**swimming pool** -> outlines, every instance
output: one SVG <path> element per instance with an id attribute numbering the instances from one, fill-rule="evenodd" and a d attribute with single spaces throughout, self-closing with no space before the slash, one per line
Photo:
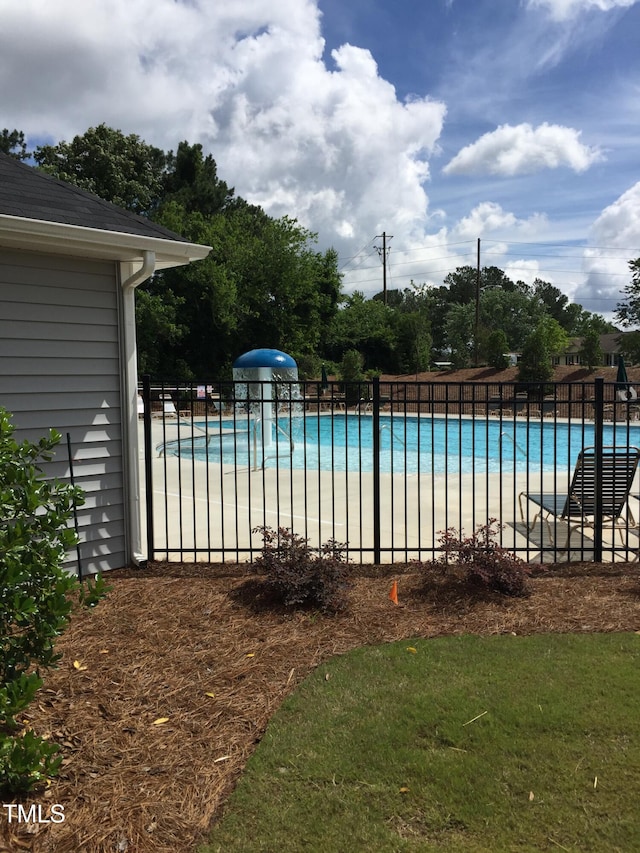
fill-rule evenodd
<path id="1" fill-rule="evenodd" d="M 388 473 L 504 473 L 534 471 L 572 470 L 579 450 L 594 443 L 594 425 L 590 423 L 556 423 L 552 420 L 537 421 L 380 415 L 380 471 Z M 345 414 L 323 415 L 308 414 L 298 417 L 278 417 L 277 427 L 273 424 L 273 447 L 267 451 L 265 467 L 323 470 L 372 472 L 374 459 L 373 420 L 372 415 Z M 256 461 L 253 423 L 243 420 L 215 422 L 194 422 L 196 433 L 188 439 L 167 443 L 165 452 L 202 461 L 240 466 L 262 466 L 262 450 L 258 440 Z M 604 445 L 638 445 L 640 441 L 640 425 L 605 424 Z"/>

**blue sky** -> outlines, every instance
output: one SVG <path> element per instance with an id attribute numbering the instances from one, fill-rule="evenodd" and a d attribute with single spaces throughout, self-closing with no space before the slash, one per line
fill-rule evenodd
<path id="1" fill-rule="evenodd" d="M 380 233 L 392 235 L 388 260 L 389 286 L 438 285 L 459 264 L 475 264 L 477 240 L 481 239 L 481 263 L 502 267 L 513 279 L 550 281 L 588 309 L 611 316 L 629 278 L 627 261 L 640 255 L 640 63 L 636 44 L 640 30 L 640 0 L 431 0 L 427 2 L 359 0 L 234 0 L 224 5 L 205 0 L 60 0 L 0 0 L 0 70 L 5 86 L 0 111 L 1 126 L 22 129 L 32 141 L 69 139 L 101 121 L 169 150 L 183 139 L 201 143 L 216 159 L 221 177 L 272 215 L 289 215 L 319 234 L 319 247 L 337 249 L 347 291 L 358 288 L 371 295 L 381 288 Z"/>
<path id="2" fill-rule="evenodd" d="M 436 154 L 430 158 L 429 204 L 448 221 L 464 219 L 469 214 L 470 200 L 490 201 L 524 221 L 535 212 L 548 219 L 531 238 L 532 246 L 517 237 L 509 224 L 487 236 L 487 253 L 497 249 L 491 237 L 504 238 L 510 245 L 503 258 L 518 255 L 538 265 L 538 274 L 578 293 L 593 311 L 610 310 L 618 289 L 628 280 L 624 263 L 607 295 L 587 289 L 570 270 L 584 273 L 582 253 L 574 247 L 594 246 L 592 228 L 602 211 L 640 179 L 638 156 L 638 104 L 640 85 L 637 40 L 640 29 L 640 5 L 603 9 L 583 3 L 571 7 L 549 4 L 527 8 L 525 3 L 463 2 L 436 2 L 423 6 L 404 0 L 371 13 L 370 3 L 321 0 L 326 59 L 332 48 L 348 41 L 369 49 L 377 62 L 380 75 L 394 84 L 399 98 L 405 99 L 426 93 L 446 104 L 447 112 Z M 534 130 L 545 124 L 579 131 L 577 139 L 566 139 L 565 162 L 557 167 L 526 165 L 526 150 L 519 170 L 512 174 L 495 173 L 495 147 L 469 152 L 468 170 L 442 172 L 459 151 L 504 125 L 520 127 L 526 123 Z M 570 165 L 570 148 L 578 143 L 601 152 L 586 169 Z M 638 231 L 628 247 L 613 240 L 616 256 L 629 249 L 639 253 Z M 629 112 L 628 100 L 636 101 Z M 483 257 L 491 264 L 491 253 Z"/>

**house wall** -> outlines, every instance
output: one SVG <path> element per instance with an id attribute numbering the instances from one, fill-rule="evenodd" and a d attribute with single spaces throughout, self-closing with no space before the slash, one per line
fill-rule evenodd
<path id="1" fill-rule="evenodd" d="M 579 353 L 575 352 L 565 353 L 559 356 L 552 357 L 552 363 L 555 365 L 568 366 L 581 365 L 581 359 Z"/>
<path id="2" fill-rule="evenodd" d="M 126 565 L 125 518 L 123 486 L 123 436 L 121 410 L 119 326 L 119 288 L 115 263 L 27 253 L 0 249 L 0 404 L 13 413 L 17 438 L 37 439 L 53 428 L 63 435 L 54 460 L 46 467 L 46 475 L 68 480 L 70 472 L 66 434 L 70 434 L 75 481 L 85 492 L 85 505 L 78 510 L 81 543 L 80 556 L 84 574 Z M 76 569 L 75 553 L 70 556 L 69 569 Z"/>

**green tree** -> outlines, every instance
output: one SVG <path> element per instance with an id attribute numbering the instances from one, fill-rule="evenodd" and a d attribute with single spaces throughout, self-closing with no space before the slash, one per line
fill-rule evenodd
<path id="1" fill-rule="evenodd" d="M 456 271 L 447 275 L 444 280 L 443 285 L 447 293 L 447 302 L 464 305 L 475 302 L 476 293 L 478 288 L 478 279 L 476 267 L 468 266 L 457 267 Z M 482 282 L 479 283 L 481 288 Z"/>
<path id="2" fill-rule="evenodd" d="M 616 313 L 616 319 L 626 328 L 631 328 L 640 325 L 640 258 L 627 262 L 631 273 L 631 282 L 624 287 L 623 292 L 625 298 L 617 304 Z"/>
<path id="3" fill-rule="evenodd" d="M 506 293 L 518 291 L 518 285 L 511 280 L 500 268 L 493 266 L 483 267 L 481 271 L 481 279 L 480 284 L 482 289 L 498 289 Z"/>
<path id="4" fill-rule="evenodd" d="M 585 336 L 593 328 L 599 335 L 613 333 L 620 331 L 616 326 L 607 320 L 601 315 L 584 310 L 583 309 L 576 325 L 576 336 Z"/>
<path id="5" fill-rule="evenodd" d="M 354 349 L 350 349 L 345 352 L 340 363 L 339 370 L 340 377 L 343 383 L 346 405 L 352 405 L 358 402 L 362 398 L 363 385 L 365 377 L 363 371 L 364 359 L 361 353 Z"/>
<path id="6" fill-rule="evenodd" d="M 185 359 L 174 359 L 169 354 L 177 351 L 188 330 L 187 325 L 180 321 L 180 313 L 185 300 L 175 295 L 171 290 L 159 287 L 153 279 L 143 287 L 139 288 L 136 294 L 136 310 L 138 361 L 139 374 L 151 374 L 158 377 L 193 377 Z"/>
<path id="7" fill-rule="evenodd" d="M 540 301 L 546 315 L 555 320 L 565 331 L 569 335 L 576 335 L 582 309 L 578 303 L 570 303 L 568 297 L 550 283 L 537 279 L 533 283 L 533 296 Z"/>
<path id="8" fill-rule="evenodd" d="M 150 319 L 139 313 L 141 347 L 148 364 L 155 363 L 168 375 L 178 378 L 230 379 L 232 361 L 244 351 L 259 347 L 271 347 L 284 350 L 297 361 L 308 362 L 316 353 L 337 308 L 341 286 L 336 253 L 332 250 L 321 253 L 314 251 L 315 236 L 288 218 L 274 220 L 257 207 L 235 203 L 219 214 L 209 215 L 187 211 L 174 200 L 163 208 L 162 223 L 194 242 L 209 244 L 213 247 L 208 257 L 197 264 L 166 271 L 155 277 L 147 289 L 164 304 L 172 299 L 180 301 L 170 313 L 168 332 L 179 326 L 173 340 L 166 338 L 161 347 L 153 346 L 153 336 L 147 342 L 142 324 L 148 325 Z M 148 344 L 154 348 L 145 356 Z"/>
<path id="9" fill-rule="evenodd" d="M 432 338 L 429 316 L 429 298 L 428 291 L 414 287 L 401 290 L 390 290 L 387 294 L 387 305 L 392 312 L 386 317 L 390 321 L 392 337 L 389 362 L 379 365 L 385 372 L 397 374 L 417 373 L 428 369 L 431 359 Z M 383 292 L 374 295 L 373 300 L 383 301 Z"/>
<path id="10" fill-rule="evenodd" d="M 626 333 L 619 338 L 620 346 L 620 350 L 626 360 L 627 364 L 640 364 L 640 331 L 631 331 Z"/>
<path id="11" fill-rule="evenodd" d="M 159 149 L 144 142 L 135 134 L 126 135 L 102 124 L 67 142 L 36 147 L 33 157 L 43 171 L 59 179 L 73 184 L 117 205 L 139 214 L 153 216 L 163 196 L 167 156 Z"/>
<path id="12" fill-rule="evenodd" d="M 543 324 L 539 324 L 536 328 L 527 338 L 524 344 L 518 364 L 518 379 L 523 382 L 548 382 L 553 374 L 550 352 L 548 346 L 548 336 Z"/>
<path id="13" fill-rule="evenodd" d="M 409 312 L 397 311 L 394 316 L 395 338 L 395 348 L 392 362 L 389 366 L 389 372 L 397 374 L 417 373 L 428 370 L 431 358 L 431 343 L 430 324 L 426 316 L 419 311 Z"/>
<path id="14" fill-rule="evenodd" d="M 422 309 L 430 325 L 431 341 L 432 352 L 435 360 L 446 360 L 444 356 L 448 354 L 446 331 L 446 318 L 450 306 L 445 297 L 446 288 L 425 288 L 419 290 Z"/>
<path id="15" fill-rule="evenodd" d="M 325 354 L 327 358 L 337 362 L 341 360 L 345 352 L 356 348 L 363 356 L 365 369 L 386 369 L 393 362 L 396 337 L 394 326 L 394 311 L 380 300 L 372 299 L 367 300 L 361 292 L 356 291 L 345 300 L 344 307 L 337 311 L 330 328 L 325 344 Z"/>
<path id="16" fill-rule="evenodd" d="M 518 303 L 526 303 L 529 311 L 530 300 L 521 293 L 519 287 L 499 268 L 492 266 L 482 268 L 478 274 L 477 268 L 468 265 L 459 267 L 454 272 L 447 275 L 442 286 L 428 290 L 429 316 L 431 325 L 432 345 L 435 355 L 445 359 L 448 355 L 460 367 L 468 365 L 471 360 L 471 352 L 477 344 L 479 361 L 486 361 L 486 343 L 491 330 L 496 328 L 496 319 L 489 306 L 505 306 L 501 314 L 513 324 L 521 312 L 513 307 Z M 467 347 L 465 326 L 469 315 L 467 311 L 461 313 L 456 307 L 450 319 L 449 314 L 455 306 L 463 306 L 473 312 L 470 355 L 466 355 Z M 478 310 L 477 342 L 476 337 L 476 306 Z M 510 331 L 505 327 L 506 336 L 511 339 Z M 526 328 L 530 329 L 530 317 Z M 509 299 L 513 305 L 508 307 Z"/>
<path id="17" fill-rule="evenodd" d="M 504 332 L 508 343 L 503 352 L 520 350 L 524 342 L 531 331 L 541 320 L 543 316 L 543 310 L 539 302 L 528 293 L 516 288 L 508 290 L 492 287 L 483 291 L 480 300 L 480 324 L 481 330 L 489 330 L 487 335 L 481 337 L 481 342 L 488 342 L 488 335 L 491 331 L 500 330 Z M 480 359 L 489 361 L 489 355 L 481 345 L 480 350 Z"/>
<path id="18" fill-rule="evenodd" d="M 603 352 L 600 343 L 600 335 L 596 328 L 592 328 L 588 330 L 583 338 L 581 348 L 579 354 L 582 364 L 588 367 L 589 372 L 593 371 L 595 367 L 601 365 L 603 360 Z"/>
<path id="19" fill-rule="evenodd" d="M 624 299 L 618 303 L 616 310 L 616 319 L 624 328 L 633 330 L 622 336 L 620 340 L 622 352 L 629 362 L 636 364 L 640 363 L 640 333 L 637 329 L 640 324 L 640 258 L 628 261 L 629 269 L 631 273 L 631 281 L 623 288 Z"/>
<path id="20" fill-rule="evenodd" d="M 474 309 L 472 304 L 457 304 L 451 306 L 447 314 L 445 324 L 446 339 L 450 355 L 450 359 L 454 367 L 458 369 L 470 366 L 473 348 L 474 336 Z"/>
<path id="21" fill-rule="evenodd" d="M 225 270 L 235 277 L 239 312 L 237 336 L 245 345 L 277 347 L 297 358 L 316 352 L 338 305 L 340 296 L 341 278 L 337 270 L 337 255 L 333 250 L 318 254 L 313 248 L 318 236 L 298 225 L 296 221 L 286 217 L 276 220 L 266 216 L 263 211 L 247 207 L 231 213 L 228 218 L 234 227 L 236 254 Z"/>
<path id="22" fill-rule="evenodd" d="M 565 352 L 569 344 L 569 337 L 567 333 L 557 320 L 545 314 L 537 326 L 541 330 L 545 340 L 545 346 L 550 356 L 557 356 Z"/>
<path id="23" fill-rule="evenodd" d="M 214 248 L 207 258 L 197 263 L 160 272 L 138 290 L 136 315 L 141 366 L 146 365 L 152 373 L 168 378 L 191 380 L 198 378 L 229 379 L 232 359 L 245 350 L 235 348 L 244 345 L 244 340 L 235 344 L 240 308 L 238 302 L 237 277 L 233 269 L 236 236 L 227 216 L 219 215 L 206 217 L 197 212 L 188 213 L 177 201 L 164 205 L 161 223 L 193 242 L 210 245 Z M 159 337 L 154 334 L 157 328 L 162 332 Z"/>
<path id="24" fill-rule="evenodd" d="M 15 129 L 11 131 L 5 128 L 0 134 L 0 152 L 7 154 L 14 157 L 19 160 L 26 160 L 31 155 L 27 150 L 24 133 Z"/>
<path id="25" fill-rule="evenodd" d="M 494 266 L 481 268 L 479 276 L 476 267 L 465 265 L 457 268 L 455 272 L 449 274 L 445 277 L 443 285 L 448 302 L 465 305 L 471 303 L 475 304 L 476 299 L 485 290 L 490 288 L 511 292 L 517 289 L 512 280 L 501 270 Z"/>
<path id="26" fill-rule="evenodd" d="M 340 363 L 339 372 L 340 378 L 345 382 L 359 382 L 364 381 L 364 375 L 363 371 L 364 365 L 364 359 L 361 353 L 354 349 L 350 349 L 345 352 Z"/>
<path id="27" fill-rule="evenodd" d="M 389 289 L 386 294 L 386 305 L 391 308 L 400 308 L 404 302 L 404 292 L 398 289 Z M 385 296 L 384 291 L 375 294 L 372 298 L 373 299 L 384 303 Z"/>
<path id="28" fill-rule="evenodd" d="M 403 291 L 393 290 L 388 292 L 385 306 L 382 292 L 367 300 L 362 293 L 357 291 L 343 300 L 344 304 L 335 316 L 323 347 L 323 353 L 328 360 L 339 361 L 346 351 L 355 347 L 364 356 L 366 370 L 400 374 L 424 371 L 429 367 L 431 352 L 431 337 L 427 301 L 423 294 L 411 287 Z"/>
<path id="29" fill-rule="evenodd" d="M 218 178 L 216 161 L 208 154 L 205 158 L 201 144 L 190 145 L 186 140 L 179 143 L 177 153 L 169 152 L 166 156 L 166 169 L 164 177 L 163 204 L 174 203 L 181 207 L 188 213 L 198 212 L 204 216 L 210 216 L 221 212 L 234 202 L 234 190 Z M 242 199 L 236 203 L 243 204 Z"/>
<path id="30" fill-rule="evenodd" d="M 488 364 L 496 369 L 504 369 L 508 367 L 509 363 L 509 359 L 506 354 L 509 350 L 509 345 L 507 337 L 505 333 L 502 329 L 495 329 L 489 336 L 487 340 L 486 351 L 486 355 Z"/>

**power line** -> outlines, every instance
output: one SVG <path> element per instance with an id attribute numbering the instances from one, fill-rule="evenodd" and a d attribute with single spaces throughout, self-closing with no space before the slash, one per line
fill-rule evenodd
<path id="1" fill-rule="evenodd" d="M 353 256 L 344 260 L 343 262 L 343 266 L 339 268 L 340 272 L 344 267 L 344 266 L 357 258 L 364 252 L 367 247 L 371 246 L 375 238 L 371 238 L 368 242 L 364 244 L 360 250 Z"/>
<path id="2" fill-rule="evenodd" d="M 596 251 L 638 254 L 638 248 L 580 246 L 571 241 L 566 243 L 510 241 L 505 241 L 514 246 L 539 247 L 554 247 L 558 249 L 556 253 L 530 251 L 522 253 L 485 250 L 483 256 L 494 256 L 503 259 L 501 266 L 508 267 L 508 276 L 515 277 L 520 272 L 526 272 L 544 280 L 548 276 L 559 274 L 584 278 L 592 274 L 609 278 L 628 278 L 629 271 L 620 272 L 550 267 L 532 267 L 526 263 L 531 258 L 553 258 L 557 261 L 572 260 L 590 261 L 594 263 L 601 261 L 622 261 L 627 259 L 618 255 L 597 255 L 593 257 L 584 256 L 589 252 Z M 455 260 L 455 268 L 451 265 L 434 269 L 424 269 L 412 270 L 410 274 L 412 281 L 422 279 L 425 285 L 430 279 L 434 287 L 443 286 L 432 282 L 436 276 L 453 274 L 460 266 L 471 266 L 471 251 L 459 253 L 453 252 L 429 258 L 399 261 L 393 264 L 394 269 L 404 266 L 421 266 L 449 259 Z M 351 285 L 357 288 L 379 282 L 378 278 L 360 278 L 361 274 L 373 271 L 374 267 L 369 265 L 346 269 L 350 263 L 362 257 L 363 252 L 369 247 L 376 250 L 383 263 L 383 291 L 385 305 L 387 301 L 387 276 L 391 279 L 392 265 L 387 269 L 388 248 L 385 241 L 391 237 L 384 232 L 373 239 L 382 238 L 383 247 L 372 245 L 373 241 L 368 242 L 339 269 L 352 278 Z M 470 245 L 472 241 L 466 240 L 415 248 L 400 252 L 404 256 L 442 249 L 447 250 L 456 245 Z M 599 305 L 610 305 L 614 298 L 613 294 L 607 297 L 580 297 L 580 304 Z M 519 263 L 509 263 L 509 257 L 518 259 Z M 504 241 L 490 240 L 489 243 L 499 244 Z M 373 256 L 370 250 L 363 262 Z"/>
<path id="3" fill-rule="evenodd" d="M 533 271 L 529 267 L 513 265 L 509 267 L 509 271 L 535 272 L 536 277 L 540 277 L 549 273 L 563 273 L 567 275 L 585 276 L 591 274 L 609 277 L 623 277 L 628 278 L 629 272 L 590 271 L 571 269 L 549 268 L 539 268 Z M 456 272 L 450 267 L 426 270 L 424 269 L 412 272 L 411 277 L 413 279 L 421 277 L 432 277 L 438 274 Z M 374 267 L 365 267 L 353 272 L 361 272 L 365 273 L 377 269 Z M 379 279 L 373 278 L 360 279 L 360 283 L 365 283 Z M 395 264 L 389 267 L 390 271 L 404 264 Z"/>
<path id="4" fill-rule="evenodd" d="M 546 268 L 537 269 L 535 274 L 542 273 L 550 273 L 554 272 L 575 275 L 586 275 L 595 274 L 605 276 L 622 276 L 629 277 L 629 272 L 617 272 L 589 270 L 573 270 L 562 268 Z M 525 266 L 511 265 L 508 271 L 516 270 L 527 271 L 531 272 L 530 268 Z"/>
<path id="5" fill-rule="evenodd" d="M 540 257 L 553 258 L 584 259 L 586 254 L 566 254 L 554 253 L 556 254 L 545 253 L 529 252 L 526 256 L 536 258 Z M 516 257 L 521 258 L 522 253 L 498 252 L 487 251 L 483 254 L 486 256 L 511 257 Z M 601 255 L 594 255 L 591 259 L 598 260 L 614 260 L 626 262 L 627 258 L 621 256 Z"/>
<path id="6" fill-rule="evenodd" d="M 574 244 L 578 241 L 567 241 L 564 243 L 557 243 L 550 241 L 544 241 L 528 242 L 509 240 L 492 240 L 487 237 L 486 242 L 493 243 L 507 243 L 511 245 L 554 246 L 562 247 L 564 245 Z M 633 247 L 601 246 L 583 245 L 584 250 L 610 250 L 630 252 L 637 254 L 639 250 L 638 246 Z M 575 248 L 580 248 L 576 244 Z"/>
<path id="7" fill-rule="evenodd" d="M 531 251 L 526 254 L 532 257 L 542 257 L 585 258 L 585 252 L 593 251 L 622 252 L 636 256 L 640 253 L 639 247 L 630 248 L 607 246 L 577 246 L 571 241 L 567 243 L 536 242 L 487 240 L 488 243 L 499 244 L 506 241 L 510 245 L 535 247 L 539 246 L 543 247 L 547 246 L 556 247 L 560 250 L 565 249 L 583 249 L 575 254 L 564 253 L 560 255 L 556 253 L 536 252 Z M 406 256 L 421 252 L 428 252 L 438 249 L 447 249 L 452 246 L 471 244 L 475 241 L 467 240 L 400 250 L 396 249 L 396 253 Z M 497 252 L 490 249 L 483 252 L 484 256 L 490 256 L 509 257 L 515 254 L 507 249 L 503 252 Z M 374 240 L 370 240 L 353 256 L 344 260 L 341 269 L 347 264 L 359 257 L 362 253 Z M 609 260 L 628 260 L 618 255 L 600 255 L 596 259 Z M 439 260 L 449 257 L 456 258 L 456 253 L 436 256 L 427 260 Z M 403 261 L 395 264 L 396 266 L 413 263 L 416 261 Z"/>

